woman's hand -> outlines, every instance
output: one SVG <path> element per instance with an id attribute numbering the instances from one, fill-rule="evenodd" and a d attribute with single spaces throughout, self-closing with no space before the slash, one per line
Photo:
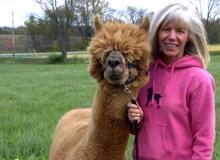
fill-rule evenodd
<path id="1" fill-rule="evenodd" d="M 143 115 L 143 110 L 141 108 L 138 104 L 129 103 L 127 104 L 128 110 L 128 118 L 131 123 L 134 123 L 136 120 L 138 125 L 140 123 L 142 119 L 144 114 Z"/>

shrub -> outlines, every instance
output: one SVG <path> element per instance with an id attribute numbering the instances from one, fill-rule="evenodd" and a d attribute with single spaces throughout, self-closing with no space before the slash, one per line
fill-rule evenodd
<path id="1" fill-rule="evenodd" d="M 49 64 L 53 64 L 62 63 L 63 61 L 63 59 L 61 55 L 59 54 L 52 54 L 48 56 L 48 62 Z"/>

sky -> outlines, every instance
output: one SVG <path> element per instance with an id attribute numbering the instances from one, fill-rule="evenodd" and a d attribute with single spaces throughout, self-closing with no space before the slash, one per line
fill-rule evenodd
<path id="1" fill-rule="evenodd" d="M 40 15 L 42 15 L 42 11 L 38 4 L 33 0 L 0 0 L 0 27 L 6 26 L 11 27 L 12 25 L 12 11 L 13 13 L 14 25 L 15 27 L 19 26 L 24 25 L 24 21 L 26 21 L 31 14 Z M 145 8 L 149 10 L 147 11 L 153 11 L 155 12 L 162 7 L 167 4 L 171 2 L 181 1 L 181 2 L 185 1 L 186 4 L 190 0 L 105 0 L 108 1 L 111 8 L 120 9 L 124 9 L 128 7 L 129 6 L 140 8 Z"/>

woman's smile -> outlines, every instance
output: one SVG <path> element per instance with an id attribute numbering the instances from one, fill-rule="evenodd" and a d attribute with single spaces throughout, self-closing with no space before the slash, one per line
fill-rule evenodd
<path id="1" fill-rule="evenodd" d="M 159 31 L 159 42 L 160 50 L 162 53 L 162 58 L 164 59 L 165 63 L 170 63 L 175 60 L 181 58 L 184 54 L 184 49 L 186 44 L 188 40 L 189 32 L 188 34 L 188 29 L 181 26 L 177 23 L 171 23 L 173 24 L 162 25 L 162 26 Z"/>

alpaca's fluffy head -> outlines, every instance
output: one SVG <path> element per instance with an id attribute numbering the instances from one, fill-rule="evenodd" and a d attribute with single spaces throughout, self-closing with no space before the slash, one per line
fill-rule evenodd
<path id="1" fill-rule="evenodd" d="M 96 16 L 94 20 L 95 31 L 95 35 L 92 39 L 88 48 L 88 52 L 91 56 L 89 68 L 89 72 L 91 76 L 95 78 L 98 82 L 105 81 L 111 84 L 118 85 L 123 85 L 129 81 L 133 81 L 131 85 L 135 87 L 139 87 L 143 86 L 147 79 L 148 64 L 150 55 L 150 46 L 148 36 L 149 25 L 149 21 L 147 17 L 144 18 L 143 22 L 140 26 L 132 24 L 127 24 L 116 22 L 110 22 L 102 23 L 99 16 Z"/>

